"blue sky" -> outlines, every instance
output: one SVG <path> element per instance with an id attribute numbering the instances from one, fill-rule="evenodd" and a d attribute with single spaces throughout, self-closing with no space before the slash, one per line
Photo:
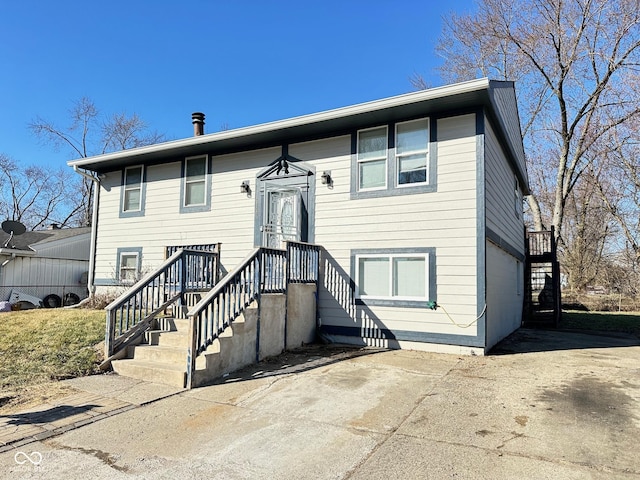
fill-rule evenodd
<path id="1" fill-rule="evenodd" d="M 233 128 L 296 116 L 400 94 L 413 90 L 408 79 L 415 72 L 420 73 L 434 86 L 442 84 L 432 69 L 441 62 L 433 50 L 442 27 L 442 16 L 452 11 L 463 13 L 474 9 L 474 0 L 450 0 L 446 2 L 389 0 L 261 1 L 256 0 L 222 1 L 190 0 L 33 1 L 0 0 L 0 151 L 23 164 L 42 164 L 58 167 L 74 157 L 66 149 L 55 153 L 50 146 L 39 144 L 26 126 L 39 115 L 64 127 L 73 101 L 88 95 L 104 113 L 136 113 L 170 140 L 192 136 L 191 111 L 203 111 L 206 115 L 206 133 L 218 132 L 223 124 Z"/>

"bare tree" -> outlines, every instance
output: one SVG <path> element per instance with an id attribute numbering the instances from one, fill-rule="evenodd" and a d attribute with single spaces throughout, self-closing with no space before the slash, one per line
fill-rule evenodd
<path id="1" fill-rule="evenodd" d="M 617 232 L 611 216 L 599 192 L 599 188 L 596 174 L 591 170 L 583 174 L 583 178 L 572 190 L 567 200 L 566 207 L 566 214 L 563 239 L 564 243 L 561 253 L 561 262 L 568 275 L 569 286 L 573 290 L 580 291 L 604 278 L 603 270 L 611 266 L 612 262 L 607 260 L 614 253 L 610 248 Z"/>
<path id="2" fill-rule="evenodd" d="M 80 182 L 66 169 L 50 170 L 37 166 L 20 167 L 12 158 L 0 153 L 0 185 L 2 189 L 0 195 L 0 217 L 22 222 L 29 230 L 37 230 L 51 223 L 55 223 L 61 226 L 73 226 L 78 224 L 78 201 L 77 190 L 72 186 Z"/>
<path id="3" fill-rule="evenodd" d="M 108 116 L 103 116 L 89 97 L 81 97 L 72 107 L 69 111 L 70 124 L 66 127 L 62 127 L 40 117 L 31 122 L 29 127 L 36 136 L 43 141 L 50 144 L 58 150 L 63 148 L 70 151 L 75 158 L 84 158 L 109 152 L 153 144 L 164 140 L 164 135 L 150 130 L 147 124 L 136 114 L 130 115 L 119 113 Z M 83 223 L 89 225 L 91 221 L 93 195 L 92 180 L 82 177 L 79 199 L 80 204 L 74 209 L 82 212 Z"/>
<path id="4" fill-rule="evenodd" d="M 640 92 L 636 70 L 640 62 L 640 0 L 479 0 L 476 14 L 450 15 L 437 49 L 444 59 L 441 72 L 444 79 L 458 81 L 483 76 L 516 81 L 517 91 L 528 162 L 534 194 L 528 198 L 536 230 L 549 225 L 544 219 L 546 214 L 558 237 L 562 237 L 565 211 L 571 193 L 585 171 L 589 169 L 602 142 L 607 142 L 613 130 L 640 115 Z M 552 187 L 553 195 L 548 204 L 539 201 L 545 186 Z"/>
<path id="5" fill-rule="evenodd" d="M 610 214 L 621 230 L 621 238 L 617 248 L 617 253 L 624 253 L 623 257 L 629 260 L 629 267 L 638 268 L 640 261 L 640 122 L 630 122 L 616 130 L 600 153 L 600 162 L 606 167 L 601 174 L 596 177 L 598 190 L 601 199 Z"/>

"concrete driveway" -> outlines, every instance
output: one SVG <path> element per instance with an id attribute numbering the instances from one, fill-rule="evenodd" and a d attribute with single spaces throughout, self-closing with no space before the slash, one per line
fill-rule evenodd
<path id="1" fill-rule="evenodd" d="M 491 357 L 470 357 L 402 351 L 380 351 L 318 346 L 280 357 L 226 378 L 224 383 L 178 393 L 111 375 L 77 380 L 72 385 L 93 395 L 133 404 L 110 416 L 41 441 L 23 444 L 0 454 L 0 478 L 128 479 L 132 478 L 295 479 L 409 479 L 413 478 L 456 479 L 585 479 L 640 479 L 640 343 L 636 337 L 621 335 L 600 336 L 522 329 L 499 346 Z"/>

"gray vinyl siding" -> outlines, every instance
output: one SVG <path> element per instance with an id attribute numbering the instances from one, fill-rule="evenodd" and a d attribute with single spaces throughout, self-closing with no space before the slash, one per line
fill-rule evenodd
<path id="1" fill-rule="evenodd" d="M 516 214 L 514 189 L 515 183 L 515 173 L 508 164 L 503 150 L 496 137 L 489 121 L 485 123 L 485 163 L 486 177 L 485 181 L 486 195 L 486 228 L 496 234 L 524 256 L 524 230 L 522 212 L 521 207 L 519 214 Z"/>
<path id="2" fill-rule="evenodd" d="M 350 199 L 350 136 L 291 145 L 288 151 L 295 157 L 314 165 L 319 174 L 325 170 L 331 170 L 334 181 L 333 189 L 317 182 L 316 191 L 315 240 L 326 250 L 324 266 L 325 275 L 319 298 L 319 315 L 323 326 L 353 327 L 431 333 L 442 336 L 459 335 L 471 337 L 476 336 L 476 326 L 462 329 L 454 325 L 441 309 L 437 310 L 382 306 L 351 307 L 350 272 L 350 251 L 356 249 L 435 248 L 437 300 L 458 324 L 472 323 L 477 314 L 477 266 L 476 161 L 475 114 L 437 119 L 438 144 L 437 149 L 437 192 L 379 198 Z"/>
<path id="3" fill-rule="evenodd" d="M 507 134 L 517 166 L 521 173 L 522 177 L 526 181 L 527 176 L 524 149 L 522 141 L 522 136 L 516 101 L 516 97 L 512 82 L 507 82 L 491 81 L 492 89 L 490 90 L 494 104 L 498 112 L 500 120 Z"/>

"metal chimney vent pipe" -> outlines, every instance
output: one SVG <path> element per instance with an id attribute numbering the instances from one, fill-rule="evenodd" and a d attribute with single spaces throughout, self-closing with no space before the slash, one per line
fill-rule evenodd
<path id="1" fill-rule="evenodd" d="M 192 121 L 194 128 L 194 136 L 199 136 L 204 135 L 205 114 L 200 112 L 193 112 L 192 115 Z"/>

